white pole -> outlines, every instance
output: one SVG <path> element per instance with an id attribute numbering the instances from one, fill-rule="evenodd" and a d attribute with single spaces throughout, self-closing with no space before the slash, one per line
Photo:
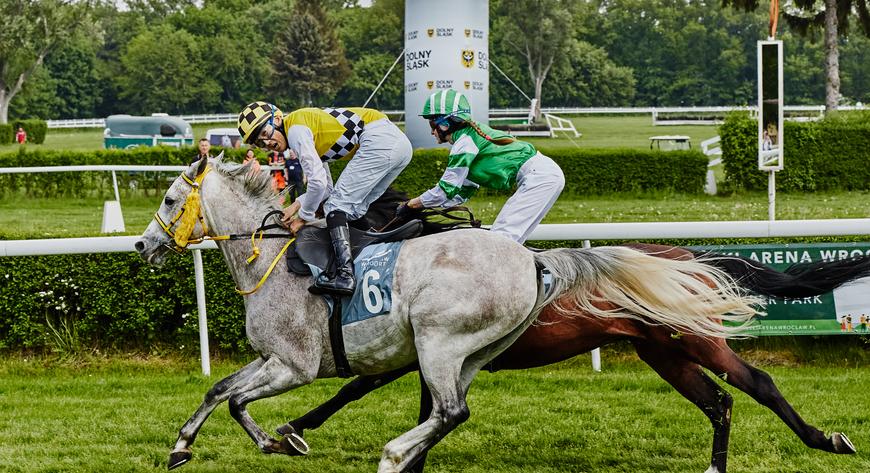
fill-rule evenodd
<path id="1" fill-rule="evenodd" d="M 591 351 L 592 367 L 594 372 L 601 372 L 601 361 L 600 348 L 596 348 Z M 591 240 L 583 240 L 583 248 L 591 248 Z"/>
<path id="2" fill-rule="evenodd" d="M 194 260 L 196 295 L 198 311 L 198 321 L 200 340 L 202 373 L 206 376 L 210 376 L 210 369 L 209 348 L 207 326 L 203 268 L 201 250 L 197 249 L 192 251 Z"/>
<path id="3" fill-rule="evenodd" d="M 113 187 L 114 188 L 115 200 L 120 203 L 119 193 L 116 175 L 116 173 L 113 169 L 112 173 Z"/>
<path id="4" fill-rule="evenodd" d="M 776 195 L 775 186 L 775 171 L 769 171 L 768 194 L 769 208 L 768 213 L 768 217 L 769 221 L 775 221 L 775 199 Z"/>

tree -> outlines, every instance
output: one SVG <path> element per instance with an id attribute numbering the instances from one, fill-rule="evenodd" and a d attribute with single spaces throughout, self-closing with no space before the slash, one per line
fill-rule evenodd
<path id="1" fill-rule="evenodd" d="M 848 32 L 849 21 L 852 11 L 856 11 L 859 22 L 866 35 L 870 36 L 870 2 L 866 0 L 794 0 L 795 10 L 785 13 L 784 16 L 789 25 L 800 34 L 805 36 L 817 30 L 822 30 L 824 34 L 825 54 L 825 102 L 826 112 L 836 111 L 840 95 L 839 47 L 838 42 L 840 36 L 847 36 Z M 746 10 L 754 10 L 758 5 L 758 0 L 724 0 L 724 4 L 730 4 Z"/>
<path id="2" fill-rule="evenodd" d="M 536 100 L 535 119 L 540 119 L 541 111 L 543 86 L 551 69 L 558 58 L 563 57 L 572 45 L 571 40 L 574 34 L 574 12 L 580 2 L 572 0 L 501 0 L 493 26 L 502 40 L 523 57 L 534 88 L 534 96 Z"/>
<path id="3" fill-rule="evenodd" d="M 202 52 L 204 48 L 194 35 L 164 23 L 160 25 L 146 30 L 131 40 L 121 58 L 122 72 L 118 79 L 121 99 L 127 101 L 127 106 L 140 113 L 166 112 L 171 113 L 182 113 L 187 111 L 209 109 L 219 98 L 221 91 L 220 84 L 207 75 Z"/>
<path id="4" fill-rule="evenodd" d="M 344 45 L 348 45 L 346 53 L 351 69 L 350 75 L 336 96 L 337 104 L 361 106 L 370 95 L 404 47 L 404 0 L 378 0 L 368 8 L 344 8 L 337 11 L 339 37 Z M 404 105 L 403 67 L 400 62 L 381 87 L 369 105 L 381 109 L 400 109 Z"/>
<path id="5" fill-rule="evenodd" d="M 331 100 L 348 76 L 350 71 L 343 47 L 338 38 L 333 20 L 328 17 L 319 1 L 297 1 L 288 24 L 277 35 L 277 44 L 271 56 L 271 89 L 277 97 L 289 97 L 292 102 L 306 106 L 312 105 L 315 100 Z"/>
<path id="6" fill-rule="evenodd" d="M 11 100 L 21 91 L 24 84 L 42 64 L 46 57 L 63 41 L 77 32 L 87 21 L 92 5 L 90 0 L 0 0 L 0 124 L 8 123 L 8 111 Z"/>

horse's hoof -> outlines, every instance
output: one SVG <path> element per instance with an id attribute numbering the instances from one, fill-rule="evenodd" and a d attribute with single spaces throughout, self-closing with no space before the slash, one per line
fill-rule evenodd
<path id="1" fill-rule="evenodd" d="M 834 449 L 834 453 L 841 454 L 855 454 L 856 450 L 854 446 L 848 438 L 847 436 L 841 433 L 836 432 L 832 434 L 831 439 Z"/>
<path id="2" fill-rule="evenodd" d="M 191 460 L 192 456 L 192 452 L 187 449 L 180 450 L 171 452 L 167 466 L 168 466 L 168 470 L 172 470 L 186 463 Z"/>
<path id="3" fill-rule="evenodd" d="M 291 422 L 288 423 L 281 426 L 276 429 L 277 432 L 282 435 L 286 435 L 295 434 L 301 437 L 303 436 L 303 429 L 296 429 Z"/>
<path id="4" fill-rule="evenodd" d="M 287 454 L 292 456 L 305 455 L 309 453 L 310 449 L 306 441 L 299 435 L 294 432 L 284 435 L 281 441 L 281 445 L 287 452 Z"/>

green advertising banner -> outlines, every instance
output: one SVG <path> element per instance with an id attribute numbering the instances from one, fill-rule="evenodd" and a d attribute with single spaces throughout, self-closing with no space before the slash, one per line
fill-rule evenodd
<path id="1" fill-rule="evenodd" d="M 797 299 L 768 299 L 766 309 L 767 315 L 757 319 L 750 331 L 753 335 L 815 335 L 870 334 L 870 278 L 866 278 L 819 296 Z M 751 259 L 781 271 L 793 264 L 800 263 L 841 260 L 861 255 L 870 255 L 870 243 L 835 243 L 831 244 L 783 244 L 706 246 L 690 247 L 694 250 L 707 250 L 726 255 L 735 255 Z"/>

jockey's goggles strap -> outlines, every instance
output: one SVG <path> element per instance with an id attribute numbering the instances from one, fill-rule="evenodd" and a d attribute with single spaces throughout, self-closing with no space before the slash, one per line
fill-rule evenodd
<path id="1" fill-rule="evenodd" d="M 252 294 L 259 290 L 273 270 L 290 245 L 294 242 L 296 238 L 294 237 L 289 240 L 283 247 L 272 262 L 265 273 L 253 289 L 249 290 L 242 290 L 237 287 L 236 290 L 238 293 L 244 296 Z"/>

